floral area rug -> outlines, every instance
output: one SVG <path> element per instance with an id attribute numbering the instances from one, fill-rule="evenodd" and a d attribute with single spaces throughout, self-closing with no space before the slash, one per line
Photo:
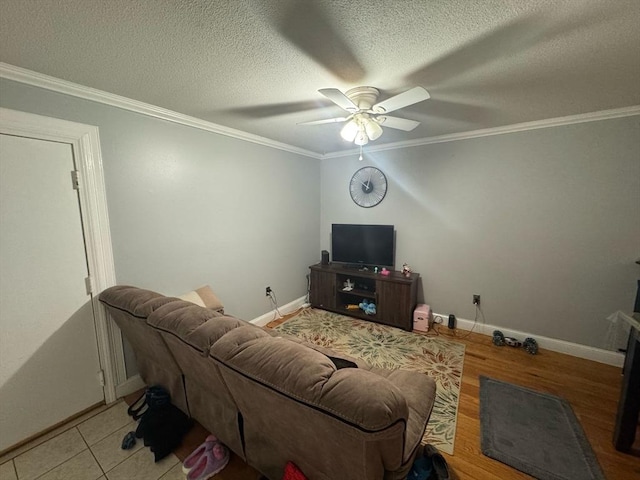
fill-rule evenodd
<path id="1" fill-rule="evenodd" d="M 437 384 L 435 404 L 422 443 L 435 445 L 438 449 L 449 454 L 453 454 L 457 414 L 465 349 L 464 345 L 446 340 L 409 332 L 396 328 L 340 315 L 317 309 L 306 309 L 298 315 L 274 328 L 280 332 L 296 336 L 310 343 L 329 348 L 335 351 L 361 359 L 375 367 L 389 369 L 405 369 L 421 372 L 433 378 Z"/>

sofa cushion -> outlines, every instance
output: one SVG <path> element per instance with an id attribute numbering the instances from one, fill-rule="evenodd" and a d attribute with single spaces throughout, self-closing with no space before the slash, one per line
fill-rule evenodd
<path id="1" fill-rule="evenodd" d="M 211 344 L 231 329 L 246 325 L 246 322 L 230 316 L 225 316 L 216 311 L 198 306 L 189 302 L 173 298 L 174 301 L 166 304 L 154 311 L 148 318 L 147 323 L 156 329 L 176 337 L 202 353 L 208 354 Z"/>
<path id="2" fill-rule="evenodd" d="M 400 421 L 406 421 L 409 414 L 407 403 L 401 391 L 384 377 L 363 369 L 338 369 L 327 356 L 303 345 L 278 337 L 273 337 L 258 328 L 241 327 L 227 333 L 211 347 L 211 356 L 233 370 L 291 398 L 327 412 L 366 431 L 380 431 Z"/>
<path id="3" fill-rule="evenodd" d="M 223 313 L 225 307 L 209 285 L 205 285 L 193 291 L 191 291 L 177 297 L 182 300 L 191 302 L 202 307 L 218 311 Z"/>
<path id="4" fill-rule="evenodd" d="M 122 311 L 135 317 L 142 318 L 147 318 L 154 310 L 176 299 L 167 297 L 155 292 L 125 285 L 121 285 L 111 287 L 105 290 L 100 294 L 99 299 L 105 305 Z"/>
<path id="5" fill-rule="evenodd" d="M 157 329 L 183 339 L 187 337 L 197 328 L 211 318 L 221 316 L 218 312 L 201 307 L 185 300 L 181 300 L 173 297 L 173 301 L 164 305 L 153 312 L 147 320 L 148 324 Z"/>

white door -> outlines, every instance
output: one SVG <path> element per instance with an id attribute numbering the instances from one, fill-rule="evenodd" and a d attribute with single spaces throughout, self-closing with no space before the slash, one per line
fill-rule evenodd
<path id="1" fill-rule="evenodd" d="M 99 379 L 100 369 L 91 297 L 86 291 L 87 264 L 77 191 L 72 188 L 71 172 L 74 168 L 72 147 L 68 144 L 0 134 L 0 451 L 36 434 L 104 400 L 104 392 Z"/>

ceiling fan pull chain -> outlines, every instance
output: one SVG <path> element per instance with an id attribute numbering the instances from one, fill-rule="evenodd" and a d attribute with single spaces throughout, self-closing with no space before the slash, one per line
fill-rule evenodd
<path id="1" fill-rule="evenodd" d="M 360 150 L 359 161 L 362 161 L 363 159 L 362 150 L 363 152 L 363 147 L 364 146 L 360 145 Z"/>

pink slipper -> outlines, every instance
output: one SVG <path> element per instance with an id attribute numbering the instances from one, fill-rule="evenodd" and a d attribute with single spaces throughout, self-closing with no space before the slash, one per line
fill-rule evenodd
<path id="1" fill-rule="evenodd" d="M 201 455 L 195 466 L 191 469 L 187 475 L 187 480 L 207 480 L 215 475 L 225 468 L 229 461 L 230 457 L 230 453 L 226 446 L 219 442 L 216 442 L 211 449 L 205 449 L 204 453 Z"/>
<path id="2" fill-rule="evenodd" d="M 204 442 L 200 445 L 187 457 L 183 463 L 182 468 L 183 473 L 188 474 L 191 469 L 195 466 L 202 455 L 207 451 L 211 451 L 215 443 L 219 443 L 219 440 L 214 435 L 210 435 L 206 437 Z"/>

